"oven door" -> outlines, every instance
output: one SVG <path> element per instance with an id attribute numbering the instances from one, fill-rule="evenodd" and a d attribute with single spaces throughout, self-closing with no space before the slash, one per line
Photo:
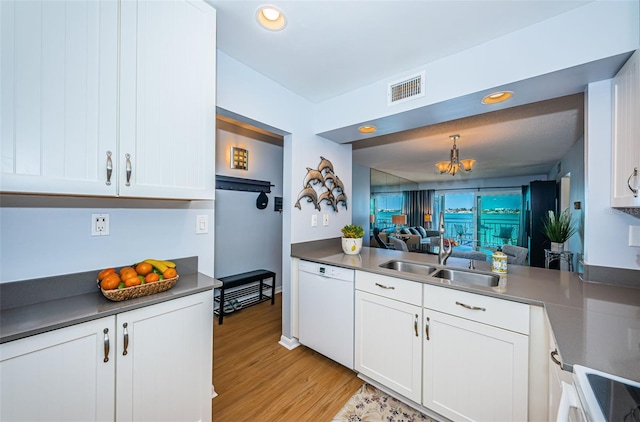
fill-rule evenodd
<path id="1" fill-rule="evenodd" d="M 562 392 L 557 417 L 557 422 L 587 422 L 582 404 L 579 398 L 577 390 L 573 383 L 569 384 L 563 381 L 562 384 Z"/>

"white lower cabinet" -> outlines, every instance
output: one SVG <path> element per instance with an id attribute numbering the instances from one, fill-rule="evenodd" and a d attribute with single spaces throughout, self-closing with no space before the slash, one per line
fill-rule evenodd
<path id="1" fill-rule="evenodd" d="M 425 336 L 424 345 L 423 384 L 424 382 L 423 405 L 453 420 L 460 421 L 527 421 L 527 409 L 528 337 L 525 335 L 428 309 L 424 309 L 424 317 Z"/>
<path id="2" fill-rule="evenodd" d="M 116 327 L 118 334 L 116 376 L 116 421 L 157 421 L 164 420 L 199 421 L 211 419 L 211 407 L 213 296 L 209 291 L 118 314 Z"/>
<path id="3" fill-rule="evenodd" d="M 0 345 L 0 421 L 89 421 L 96 420 L 105 421 L 114 420 L 115 366 L 115 317 L 112 316 L 25 338 Z"/>
<path id="4" fill-rule="evenodd" d="M 102 421 L 165 420 L 199 421 L 211 419 L 212 291 L 208 291 L 22 339 L 0 345 L 0 419 L 39 421 L 62 420 Z"/>
<path id="5" fill-rule="evenodd" d="M 361 291 L 356 291 L 356 308 L 355 369 L 359 372 L 414 401 L 420 402 L 421 390 L 421 336 L 419 328 L 422 311 L 420 307 L 384 297 Z"/>
<path id="6" fill-rule="evenodd" d="M 562 382 L 572 385 L 573 381 L 573 377 L 572 373 L 566 371 L 561 368 L 562 363 L 561 358 L 558 352 L 557 347 L 553 333 L 547 318 L 547 330 L 549 335 L 548 374 L 548 421 L 556 421 L 562 393 Z"/>
<path id="7" fill-rule="evenodd" d="M 355 334 L 355 368 L 359 373 L 427 409 L 455 421 L 524 421 L 528 419 L 529 326 L 529 305 L 447 288 L 358 271 L 356 275 Z"/>

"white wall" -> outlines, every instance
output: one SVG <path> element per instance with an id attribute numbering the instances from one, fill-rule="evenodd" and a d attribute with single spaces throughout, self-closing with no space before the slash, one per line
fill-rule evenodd
<path id="1" fill-rule="evenodd" d="M 418 189 L 425 190 L 431 189 L 438 190 L 471 189 L 484 188 L 482 189 L 519 187 L 524 185 L 528 185 L 531 181 L 542 180 L 547 180 L 547 175 L 537 175 L 499 178 L 476 179 L 466 180 L 458 177 L 444 176 L 444 181 L 435 183 L 421 183 Z"/>
<path id="2" fill-rule="evenodd" d="M 638 48 L 639 28 L 638 12 L 639 4 L 637 0 L 618 1 L 596 1 L 531 26 L 434 62 L 423 65 L 364 87 L 326 101 L 318 105 L 315 114 L 315 132 L 320 133 L 460 97 L 510 83 L 527 79 L 634 50 Z M 425 97 L 388 107 L 386 93 L 388 83 L 425 69 Z"/>
<path id="3" fill-rule="evenodd" d="M 351 223 L 351 211 L 342 209 L 336 213 L 323 205 L 321 211 L 315 210 L 309 203 L 304 203 L 300 210 L 294 207 L 297 196 L 303 187 L 303 181 L 307 171 L 306 167 L 317 168 L 321 155 L 333 163 L 335 172 L 343 182 L 348 196 L 352 195 L 351 145 L 339 145 L 314 134 L 311 123 L 313 114 L 312 104 L 291 92 L 222 52 L 218 50 L 217 67 L 217 106 L 236 114 L 275 128 L 284 133 L 283 189 L 284 197 L 283 208 L 282 253 L 283 259 L 281 280 L 283 289 L 283 336 L 291 338 L 292 328 L 291 309 L 292 305 L 291 288 L 292 275 L 291 270 L 290 245 L 295 243 L 341 236 L 340 228 L 346 224 Z M 329 226 L 311 227 L 311 216 L 314 212 L 322 222 L 322 214 L 329 214 Z"/>
<path id="4" fill-rule="evenodd" d="M 258 269 L 265 269 L 273 271 L 277 274 L 276 281 L 279 287 L 282 283 L 282 213 L 274 211 L 274 197 L 283 197 L 283 148 L 223 130 L 218 128 L 216 139 L 216 164 L 217 174 L 247 179 L 267 181 L 272 183 L 271 192 L 267 194 L 269 201 L 266 208 L 261 210 L 255 206 L 258 193 L 223 190 L 217 190 L 215 208 L 215 274 L 216 278 Z M 230 149 L 233 146 L 249 150 L 249 167 L 247 171 L 230 168 Z"/>
<path id="5" fill-rule="evenodd" d="M 611 79 L 589 85 L 586 98 L 586 118 L 585 157 L 586 162 L 585 193 L 585 230 L 584 237 L 585 263 L 589 265 L 633 269 L 640 269 L 640 248 L 628 246 L 628 225 L 640 225 L 640 218 L 610 207 L 611 183 L 612 110 Z"/>
<path id="6" fill-rule="evenodd" d="M 95 270 L 111 266 L 124 266 L 149 258 L 169 259 L 195 256 L 199 256 L 199 271 L 210 276 L 214 275 L 213 246 L 214 240 L 212 223 L 208 234 L 195 234 L 196 215 L 209 215 L 209 221 L 213 222 L 213 201 L 169 201 L 104 198 L 58 197 L 14 195 L 2 195 L 0 213 L 0 282 L 6 282 Z M 110 236 L 90 236 L 91 213 L 108 213 L 110 217 Z"/>

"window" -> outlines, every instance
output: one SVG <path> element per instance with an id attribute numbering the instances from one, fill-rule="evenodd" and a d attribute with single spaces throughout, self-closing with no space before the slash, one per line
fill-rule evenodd
<path id="1" fill-rule="evenodd" d="M 377 227 L 381 230 L 387 228 L 396 226 L 392 222 L 391 216 L 397 214 L 401 214 L 402 212 L 403 199 L 402 192 L 394 192 L 392 193 L 374 193 L 371 197 L 370 211 L 374 218 L 373 227 Z"/>
<path id="2" fill-rule="evenodd" d="M 516 189 L 494 190 L 481 190 L 475 191 L 459 192 L 437 191 L 434 200 L 434 228 L 437 229 L 437 223 L 440 211 L 444 211 L 445 229 L 445 237 L 454 238 L 460 245 L 475 249 L 491 251 L 504 244 L 518 244 L 518 239 L 524 228 L 522 218 L 522 196 L 520 191 Z"/>

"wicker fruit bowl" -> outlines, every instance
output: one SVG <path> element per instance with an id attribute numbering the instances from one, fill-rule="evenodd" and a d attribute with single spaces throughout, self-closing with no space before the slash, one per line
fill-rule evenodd
<path id="1" fill-rule="evenodd" d="M 147 283 L 143 285 L 134 286 L 130 287 L 126 287 L 119 289 L 105 290 L 100 287 L 102 294 L 108 299 L 114 301 L 120 301 L 132 299 L 157 293 L 171 289 L 175 285 L 179 278 L 179 276 L 151 283 Z M 98 285 L 99 287 L 99 280 Z"/>
<path id="2" fill-rule="evenodd" d="M 173 262 L 149 259 L 130 266 L 123 267 L 118 271 L 114 268 L 107 268 L 99 272 L 97 279 L 98 286 L 105 297 L 110 300 L 115 301 L 119 301 L 131 299 L 149 295 L 165 291 L 173 287 L 179 278 Z"/>

